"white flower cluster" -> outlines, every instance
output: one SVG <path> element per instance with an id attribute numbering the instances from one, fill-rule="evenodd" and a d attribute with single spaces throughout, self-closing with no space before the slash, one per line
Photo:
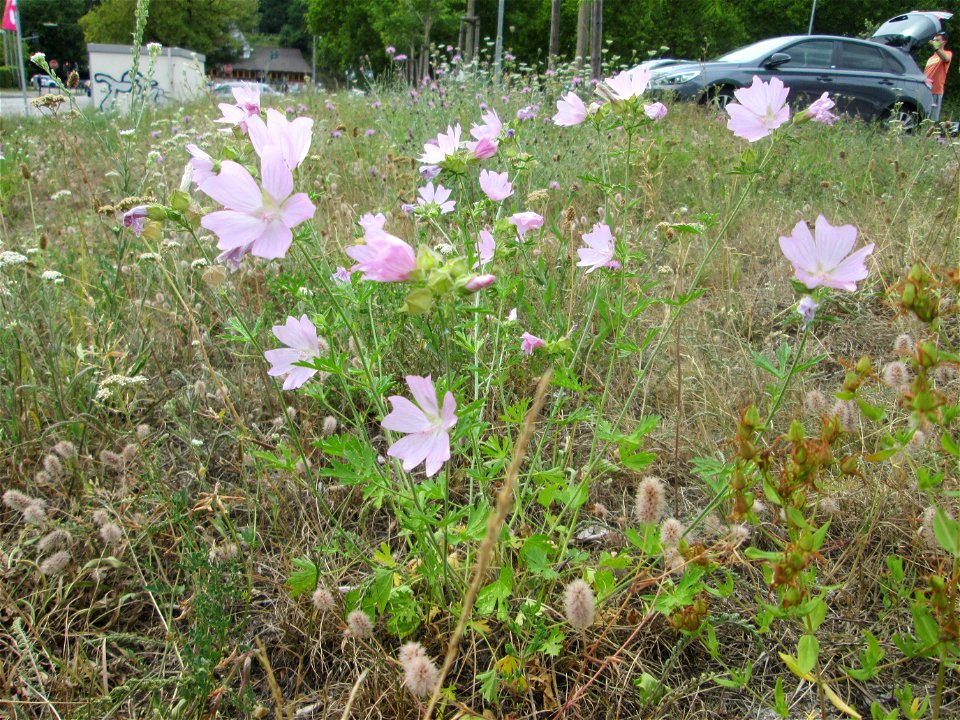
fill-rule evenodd
<path id="1" fill-rule="evenodd" d="M 111 374 L 102 380 L 95 396 L 96 400 L 102 402 L 110 398 L 112 388 L 122 388 L 136 386 L 142 386 L 148 384 L 148 378 L 142 375 L 128 376 L 116 374 Z"/>
<path id="2" fill-rule="evenodd" d="M 51 201 L 58 201 L 62 199 L 68 198 L 72 196 L 72 191 L 65 189 L 63 189 L 56 192 L 51 195 Z"/>
<path id="3" fill-rule="evenodd" d="M 45 281 L 50 282 L 54 284 L 62 284 L 64 280 L 62 275 L 60 272 L 53 270 L 45 270 L 41 275 L 41 279 Z"/>
<path id="4" fill-rule="evenodd" d="M 28 260 L 27 256 L 17 252 L 11 251 L 0 252 L 0 268 L 26 263 Z"/>

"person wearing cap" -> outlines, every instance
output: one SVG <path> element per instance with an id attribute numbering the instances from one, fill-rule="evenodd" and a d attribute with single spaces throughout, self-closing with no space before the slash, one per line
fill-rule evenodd
<path id="1" fill-rule="evenodd" d="M 952 52 L 945 49 L 948 41 L 948 35 L 945 31 L 941 31 L 930 40 L 930 44 L 935 50 L 925 65 L 924 72 L 931 87 L 933 99 L 929 118 L 935 122 L 939 121 L 943 98 L 945 81 L 952 59 Z"/>

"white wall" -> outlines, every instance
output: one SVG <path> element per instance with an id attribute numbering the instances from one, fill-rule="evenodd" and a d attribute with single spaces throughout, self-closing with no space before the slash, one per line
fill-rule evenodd
<path id="1" fill-rule="evenodd" d="M 146 89 L 147 101 L 156 103 L 189 101 L 207 90 L 204 69 L 205 56 L 179 48 L 164 47 L 153 65 L 152 78 L 148 81 L 152 60 L 145 47 L 141 49 L 139 69 L 140 81 Z M 129 105 L 133 86 L 130 75 L 132 56 L 132 46 L 100 44 L 88 44 L 88 52 L 93 106 L 102 110 L 125 110 Z"/>

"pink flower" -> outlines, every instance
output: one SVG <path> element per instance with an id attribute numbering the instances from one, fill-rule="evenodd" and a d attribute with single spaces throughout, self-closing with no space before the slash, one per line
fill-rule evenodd
<path id="1" fill-rule="evenodd" d="M 641 96 L 645 91 L 650 80 L 650 72 L 648 68 L 636 69 L 624 71 L 611 78 L 607 79 L 604 83 L 614 100 L 627 101 Z"/>
<path id="2" fill-rule="evenodd" d="M 527 332 L 522 333 L 521 351 L 527 355 L 532 355 L 535 350 L 546 346 L 546 344 L 544 340 Z"/>
<path id="3" fill-rule="evenodd" d="M 201 225 L 219 236 L 218 249 L 233 250 L 246 246 L 253 255 L 264 258 L 283 258 L 292 242 L 292 228 L 313 217 L 316 209 L 305 193 L 293 194 L 293 180 L 291 172 L 277 148 L 270 146 L 264 149 L 261 161 L 262 189 L 244 167 L 232 161 L 223 161 L 219 175 L 212 176 L 198 186 L 200 190 L 224 206 L 224 210 L 212 212 L 202 218 Z"/>
<path id="4" fill-rule="evenodd" d="M 144 222 L 147 217 L 147 207 L 144 205 L 138 205 L 125 212 L 122 217 L 122 221 L 124 226 L 131 229 L 137 237 L 140 237 L 144 228 Z"/>
<path id="5" fill-rule="evenodd" d="M 344 267 L 338 266 L 335 272 L 331 275 L 331 279 L 338 285 L 349 285 L 351 282 L 351 273 Z"/>
<path id="6" fill-rule="evenodd" d="M 481 125 L 473 123 L 469 134 L 477 140 L 487 139 L 495 142 L 500 136 L 502 129 L 502 123 L 495 109 L 488 113 L 482 114 L 481 118 L 485 123 Z"/>
<path id="7" fill-rule="evenodd" d="M 802 323 L 805 329 L 813 320 L 816 312 L 820 305 L 814 301 L 812 297 L 808 296 L 805 296 L 799 301 L 797 310 L 801 317 Z"/>
<path id="8" fill-rule="evenodd" d="M 508 313 L 506 320 L 509 323 L 516 322 L 518 317 L 518 313 L 517 308 L 513 307 Z"/>
<path id="9" fill-rule="evenodd" d="M 869 273 L 864 260 L 875 249 L 872 243 L 851 254 L 857 235 L 857 229 L 853 225 L 833 226 L 821 214 L 816 221 L 814 238 L 805 222 L 801 221 L 795 227 L 791 236 L 778 238 L 781 250 L 794 267 L 795 277 L 809 288 L 824 287 L 850 291 L 857 290 L 856 282 L 866 278 Z"/>
<path id="10" fill-rule="evenodd" d="M 397 62 L 402 62 L 406 60 L 407 60 L 407 55 L 401 53 L 401 54 L 394 55 L 393 60 Z"/>
<path id="11" fill-rule="evenodd" d="M 454 156 L 461 147 L 461 138 L 462 130 L 459 123 L 454 127 L 448 126 L 447 133 L 440 133 L 435 140 L 424 144 L 424 153 L 419 159 L 423 164 L 439 166 L 448 158 Z"/>
<path id="12" fill-rule="evenodd" d="M 494 256 L 496 245 L 495 238 L 488 230 L 484 229 L 479 232 L 479 239 L 477 243 L 477 252 L 478 260 L 473 267 L 482 267 L 491 261 Z"/>
<path id="13" fill-rule="evenodd" d="M 485 274 L 472 277 L 463 286 L 466 291 L 473 293 L 492 285 L 497 279 L 495 275 L 489 274 Z"/>
<path id="14" fill-rule="evenodd" d="M 580 124 L 586 119 L 587 113 L 586 108 L 583 102 L 577 94 L 573 92 L 569 92 L 556 102 L 558 112 L 554 115 L 552 119 L 555 124 L 559 126 L 574 126 Z"/>
<path id="15" fill-rule="evenodd" d="M 668 113 L 667 107 L 662 102 L 657 102 L 650 104 L 644 104 L 644 114 L 650 119 L 654 121 L 659 121 L 666 117 Z"/>
<path id="16" fill-rule="evenodd" d="M 455 208 L 455 201 L 449 199 L 451 191 L 443 186 L 438 184 L 435 189 L 431 181 L 426 186 L 418 190 L 419 197 L 417 202 L 422 208 L 433 203 L 439 207 L 441 214 L 447 214 L 453 212 Z"/>
<path id="17" fill-rule="evenodd" d="M 272 330 L 277 339 L 288 347 L 265 351 L 265 358 L 272 364 L 267 374 L 273 377 L 287 376 L 282 386 L 284 390 L 297 389 L 316 373 L 316 369 L 294 365 L 294 363 L 304 361 L 308 362 L 320 356 L 322 352 L 327 352 L 328 346 L 324 340 L 318 338 L 316 328 L 305 314 L 298 320 L 293 317 L 288 317 L 285 325 L 274 325 Z"/>
<path id="18" fill-rule="evenodd" d="M 829 93 L 825 92 L 805 110 L 798 119 L 811 120 L 815 122 L 831 125 L 837 121 L 838 117 L 830 111 L 835 107 L 835 102 L 829 98 Z"/>
<path id="19" fill-rule="evenodd" d="M 481 170 L 479 177 L 479 184 L 484 193 L 493 201 L 498 202 L 505 199 L 513 194 L 512 184 L 509 181 L 507 172 L 499 173 L 486 170 Z"/>
<path id="20" fill-rule="evenodd" d="M 427 477 L 432 477 L 451 456 L 449 432 L 457 423 L 456 402 L 449 390 L 444 396 L 442 408 L 438 408 L 438 400 L 435 385 L 430 377 L 410 376 L 405 377 L 416 404 L 401 396 L 392 396 L 388 398 L 393 410 L 382 420 L 382 426 L 386 429 L 407 435 L 391 445 L 387 452 L 388 456 L 400 459 L 404 470 L 409 471 L 424 462 Z"/>
<path id="21" fill-rule="evenodd" d="M 235 105 L 224 103 L 217 104 L 224 116 L 214 121 L 234 126 L 239 126 L 243 132 L 247 132 L 247 120 L 251 117 L 255 116 L 259 117 L 260 111 L 260 92 L 258 87 L 244 83 L 239 87 L 233 87 L 232 92 L 236 101 Z"/>
<path id="22" fill-rule="evenodd" d="M 193 181 L 199 185 L 215 174 L 215 164 L 212 157 L 207 153 L 194 144 L 189 144 L 185 147 L 192 157 L 187 163 L 192 167 L 193 175 Z"/>
<path id="23" fill-rule="evenodd" d="M 498 143 L 488 138 L 484 138 L 476 142 L 467 142 L 466 147 L 470 151 L 472 159 L 479 160 L 486 159 L 495 155 L 498 149 Z"/>
<path id="24" fill-rule="evenodd" d="M 540 108 L 539 104 L 524 106 L 516 112 L 516 118 L 521 121 L 525 121 L 532 120 L 536 118 Z"/>
<path id="25" fill-rule="evenodd" d="M 580 258 L 577 266 L 589 267 L 588 273 L 592 272 L 598 268 L 607 266 L 614 261 L 615 250 L 614 241 L 610 228 L 606 224 L 598 223 L 593 226 L 592 232 L 583 234 L 583 239 L 587 247 L 581 248 L 577 251 Z"/>
<path id="26" fill-rule="evenodd" d="M 538 229 L 542 227 L 544 220 L 542 216 L 534 212 L 525 211 L 513 214 L 508 221 L 516 226 L 518 236 L 521 240 L 528 231 Z"/>
<path id="27" fill-rule="evenodd" d="M 729 103 L 725 109 L 731 118 L 726 125 L 736 136 L 744 138 L 750 142 L 754 142 L 767 136 L 774 130 L 788 121 L 790 117 L 790 110 L 786 100 L 789 90 L 780 79 L 773 77 L 768 84 L 755 75 L 751 87 L 733 91 L 739 103 Z"/>
<path id="28" fill-rule="evenodd" d="M 266 111 L 267 117 L 266 124 L 258 115 L 248 119 L 247 123 L 248 135 L 257 154 L 261 156 L 265 147 L 273 145 L 279 149 L 288 168 L 292 170 L 298 167 L 306 157 L 312 141 L 313 120 L 305 117 L 299 117 L 289 122 L 284 115 L 271 107 Z"/>
<path id="29" fill-rule="evenodd" d="M 345 249 L 347 255 L 358 262 L 351 268 L 351 272 L 360 271 L 364 273 L 362 280 L 381 282 L 402 282 L 408 280 L 417 267 L 415 250 L 401 239 L 387 233 L 382 229 L 386 218 L 381 214 L 374 216 L 367 213 L 359 222 L 365 231 L 365 243 L 351 246 Z"/>

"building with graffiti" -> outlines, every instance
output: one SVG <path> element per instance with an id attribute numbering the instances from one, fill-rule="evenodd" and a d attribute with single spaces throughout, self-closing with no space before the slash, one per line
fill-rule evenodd
<path id="1" fill-rule="evenodd" d="M 204 70 L 205 56 L 185 49 L 173 47 L 163 47 L 158 57 L 151 57 L 145 47 L 141 49 L 137 77 L 132 76 L 132 46 L 93 43 L 88 46 L 92 101 L 94 106 L 102 110 L 123 110 L 129 103 L 135 88 L 139 87 L 146 95 L 149 101 L 155 103 L 188 101 L 206 92 L 207 84 Z"/>

